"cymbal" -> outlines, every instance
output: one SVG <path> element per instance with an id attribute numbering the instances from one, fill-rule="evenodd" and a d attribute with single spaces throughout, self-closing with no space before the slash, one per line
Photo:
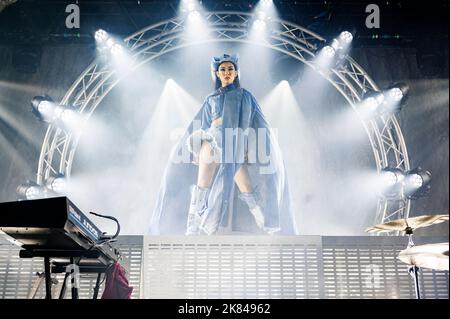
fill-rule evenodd
<path id="1" fill-rule="evenodd" d="M 428 226 L 435 224 L 441 223 L 445 221 L 449 220 L 449 215 L 439 214 L 441 215 L 424 215 L 416 217 L 413 217 L 405 219 L 399 219 L 387 222 L 383 224 L 379 224 L 366 229 L 366 232 L 370 233 L 392 231 L 406 231 L 408 227 L 415 229 Z"/>
<path id="2" fill-rule="evenodd" d="M 409 265 L 414 265 L 420 268 L 426 268 L 438 270 L 449 270 L 449 242 L 445 243 L 427 244 L 425 245 L 415 246 L 401 251 L 397 258 L 403 262 Z"/>

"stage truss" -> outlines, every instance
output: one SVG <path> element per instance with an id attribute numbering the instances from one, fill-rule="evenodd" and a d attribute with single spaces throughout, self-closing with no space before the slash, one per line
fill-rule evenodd
<path id="1" fill-rule="evenodd" d="M 186 36 L 185 30 L 187 17 L 176 17 L 147 27 L 125 38 L 123 44 L 132 54 L 134 61 L 130 71 L 135 70 L 146 63 L 167 53 L 193 45 L 210 42 L 237 42 L 263 46 L 283 53 L 316 70 L 314 59 L 317 50 L 326 42 L 324 38 L 298 25 L 278 19 L 272 19 L 266 22 L 271 36 L 257 42 L 251 42 L 248 38 L 252 23 L 256 17 L 252 13 L 234 12 L 208 12 L 203 15 L 211 30 L 210 36 L 202 41 L 190 41 Z M 109 65 L 97 59 L 82 73 L 66 93 L 60 104 L 71 106 L 88 119 L 104 98 L 126 74 L 119 74 Z M 406 145 L 399 125 L 395 115 L 384 115 L 372 120 L 362 120 L 373 151 L 377 172 L 386 167 L 395 167 L 406 171 L 410 169 Z M 54 125 L 49 125 L 41 150 L 37 174 L 37 183 L 41 185 L 51 176 L 61 173 L 69 178 L 73 160 L 77 145 L 77 138 L 69 132 L 63 130 Z M 326 71 L 319 71 L 342 95 L 354 109 L 367 90 L 380 90 L 370 76 L 348 55 L 339 65 Z M 374 223 L 382 223 L 395 219 L 409 217 L 410 199 L 390 201 L 379 197 Z"/>

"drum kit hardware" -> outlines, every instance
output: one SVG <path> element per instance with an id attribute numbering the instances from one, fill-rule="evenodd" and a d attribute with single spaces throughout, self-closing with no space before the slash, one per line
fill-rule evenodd
<path id="1" fill-rule="evenodd" d="M 365 232 L 372 233 L 379 233 L 393 231 L 400 231 L 405 233 L 408 237 L 408 243 L 407 248 L 401 251 L 397 258 L 409 266 L 408 271 L 414 279 L 415 289 L 417 299 L 421 299 L 418 276 L 420 268 L 449 271 L 449 243 L 440 243 L 415 246 L 412 238 L 415 229 L 441 223 L 449 220 L 449 215 L 426 215 L 415 217 L 395 220 L 369 227 Z"/>

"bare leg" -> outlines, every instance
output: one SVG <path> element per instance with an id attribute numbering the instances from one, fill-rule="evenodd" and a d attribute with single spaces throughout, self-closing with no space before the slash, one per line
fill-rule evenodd
<path id="1" fill-rule="evenodd" d="M 205 142 L 202 145 L 199 156 L 199 167 L 197 181 L 197 185 L 193 185 L 188 215 L 186 235 L 197 235 L 201 234 L 200 226 L 202 218 L 201 216 L 207 206 L 208 194 L 208 190 L 211 184 L 215 174 L 217 163 L 213 159 L 213 154 L 210 144 Z"/>
<path id="2" fill-rule="evenodd" d="M 210 144 L 205 142 L 202 145 L 199 156 L 199 168 L 198 172 L 197 185 L 202 188 L 209 188 L 211 184 L 214 177 L 217 166 L 217 163 L 213 159 L 213 152 Z"/>
<path id="3" fill-rule="evenodd" d="M 250 193 L 253 191 L 252 187 L 246 166 L 245 165 L 241 165 L 241 166 L 234 176 L 234 180 L 236 183 L 239 189 L 242 193 Z"/>

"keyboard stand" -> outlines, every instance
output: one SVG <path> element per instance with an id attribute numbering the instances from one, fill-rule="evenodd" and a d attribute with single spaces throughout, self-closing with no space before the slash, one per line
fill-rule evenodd
<path id="1" fill-rule="evenodd" d="M 65 273 L 64 281 L 59 295 L 59 299 L 63 299 L 65 295 L 67 281 L 70 273 L 66 272 L 66 267 L 72 264 L 78 266 L 79 270 L 79 273 L 98 273 L 94 292 L 93 299 L 97 299 L 100 286 L 101 275 L 106 272 L 112 263 L 106 265 L 95 259 L 100 258 L 100 252 L 97 250 L 61 250 L 37 248 L 35 249 L 25 249 L 20 251 L 19 254 L 20 258 L 26 258 L 43 257 L 44 261 L 45 275 L 46 299 L 52 299 L 52 286 L 51 273 Z M 72 277 L 72 299 L 79 299 L 78 288 L 75 286 Z M 92 262 L 87 264 L 80 263 L 83 257 L 85 261 Z M 59 259 L 63 259 L 63 261 L 56 261 Z"/>

